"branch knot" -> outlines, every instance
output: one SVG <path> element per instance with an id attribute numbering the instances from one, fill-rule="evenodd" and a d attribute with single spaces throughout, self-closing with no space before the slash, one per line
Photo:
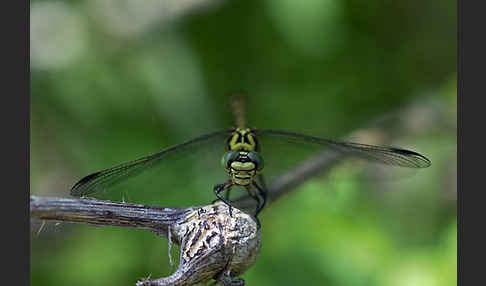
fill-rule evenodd
<path id="1" fill-rule="evenodd" d="M 220 201 L 211 205 L 201 207 L 188 213 L 170 227 L 171 234 L 176 240 L 181 242 L 180 253 L 180 263 L 178 269 L 171 276 L 153 280 L 148 278 L 138 282 L 136 286 L 147 285 L 153 286 L 170 285 L 191 285 L 213 279 L 224 285 L 245 284 L 242 279 L 233 280 L 230 278 L 241 274 L 256 261 L 261 243 L 261 234 L 254 219 L 249 215 L 237 209 L 233 208 L 232 216 L 230 216 L 228 206 Z"/>

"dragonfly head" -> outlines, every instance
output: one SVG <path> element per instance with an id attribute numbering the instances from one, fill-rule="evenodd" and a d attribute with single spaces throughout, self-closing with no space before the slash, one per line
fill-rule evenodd
<path id="1" fill-rule="evenodd" d="M 264 165 L 263 158 L 256 152 L 234 151 L 228 151 L 222 158 L 221 162 L 222 166 L 226 169 L 231 177 L 232 181 L 237 185 L 245 186 L 251 184 L 254 176 L 262 170 Z"/>

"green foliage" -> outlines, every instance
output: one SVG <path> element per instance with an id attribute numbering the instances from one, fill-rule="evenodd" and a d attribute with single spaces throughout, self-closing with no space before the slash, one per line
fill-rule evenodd
<path id="1" fill-rule="evenodd" d="M 456 39 L 455 2 L 451 1 L 308 1 L 226 1 L 199 9 L 176 8 L 175 1 L 143 1 L 118 3 L 114 1 L 40 1 L 31 1 L 31 195 L 68 196 L 70 187 L 84 175 L 161 149 L 208 132 L 229 127 L 233 124 L 226 99 L 232 91 L 247 91 L 249 98 L 247 109 L 249 125 L 262 128 L 280 128 L 333 138 L 339 138 L 381 116 L 412 109 L 410 115 L 392 120 L 387 131 L 397 145 L 426 154 L 431 159 L 432 167 L 395 182 L 364 182 L 345 168 L 336 172 L 344 172 L 347 179 L 334 180 L 324 177 L 313 180 L 262 212 L 262 248 L 258 261 L 243 277 L 249 285 L 456 285 L 456 124 Z M 172 271 L 167 254 L 167 240 L 147 231 L 62 224 L 62 229 L 50 228 L 31 238 L 31 285 L 133 285 L 138 278 L 168 276 Z M 178 202 L 208 202 L 180 191 L 175 194 Z M 191 178 L 171 174 L 166 177 L 185 184 L 187 188 L 201 188 L 190 184 Z M 172 251 L 175 262 L 178 256 L 175 246 Z M 161 192 L 171 190 L 161 185 Z"/>

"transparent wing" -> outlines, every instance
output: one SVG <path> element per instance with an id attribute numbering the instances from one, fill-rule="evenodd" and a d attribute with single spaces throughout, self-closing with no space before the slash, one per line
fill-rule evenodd
<path id="1" fill-rule="evenodd" d="M 428 167 L 432 164 L 426 157 L 414 151 L 392 147 L 378 146 L 349 142 L 333 140 L 325 138 L 312 136 L 288 131 L 267 129 L 261 130 L 255 129 L 255 133 L 260 143 L 261 148 L 260 152 L 265 160 L 265 166 L 262 174 L 267 182 L 267 185 L 271 185 L 274 179 L 286 171 L 296 166 L 304 160 L 325 152 L 336 153 L 344 158 L 353 158 L 363 162 L 374 163 L 378 163 L 378 165 L 388 166 L 389 169 L 403 169 L 403 167 L 415 169 Z"/>
<path id="2" fill-rule="evenodd" d="M 430 166 L 431 164 L 430 160 L 418 153 L 410 150 L 392 147 L 377 146 L 357 143 L 340 141 L 319 137 L 287 131 L 267 129 L 268 130 L 256 130 L 255 132 L 260 140 L 264 140 L 269 137 L 273 137 L 280 141 L 290 142 L 301 145 L 316 145 L 349 155 L 359 157 L 367 160 L 400 167 L 417 168 L 425 168 Z"/>
<path id="3" fill-rule="evenodd" d="M 202 197 L 213 198 L 212 185 L 223 183 L 227 176 L 219 164 L 220 158 L 224 154 L 226 141 L 232 131 L 221 131 L 207 134 L 168 148 L 156 153 L 103 170 L 91 174 L 83 178 L 74 185 L 71 190 L 71 196 L 88 196 L 116 201 L 124 201 L 140 203 L 161 204 L 169 203 L 175 201 L 170 198 L 175 193 L 181 193 L 181 190 L 192 189 L 197 189 L 209 194 Z M 187 194 L 178 196 L 197 199 Z M 208 201 L 201 201 L 202 204 Z"/>

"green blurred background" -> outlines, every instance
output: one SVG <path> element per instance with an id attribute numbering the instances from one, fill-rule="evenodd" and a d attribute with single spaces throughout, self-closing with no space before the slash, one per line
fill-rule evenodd
<path id="1" fill-rule="evenodd" d="M 356 136 L 363 143 L 381 142 L 417 150 L 431 158 L 433 166 L 401 180 L 369 183 L 350 177 L 336 182 L 325 177 L 313 179 L 262 212 L 262 247 L 258 261 L 243 276 L 248 285 L 359 285 L 428 286 L 457 284 L 456 264 L 456 2 L 435 0 L 417 1 L 314 0 L 248 1 L 174 0 L 118 1 L 114 0 L 66 1 L 32 0 L 30 12 L 31 121 L 30 156 L 31 195 L 68 197 L 70 187 L 84 175 L 161 149 L 207 132 L 233 126 L 227 104 L 229 92 L 243 90 L 249 94 L 248 118 L 250 125 L 262 128 L 281 128 L 334 138 Z M 147 231 L 110 227 L 48 223 L 39 234 L 40 222 L 33 220 L 31 230 L 31 285 L 134 285 L 138 278 L 167 276 L 176 268 L 169 265 L 167 240 Z M 189 200 L 181 190 L 178 195 L 181 201 Z M 177 261 L 177 247 L 171 251 Z"/>

